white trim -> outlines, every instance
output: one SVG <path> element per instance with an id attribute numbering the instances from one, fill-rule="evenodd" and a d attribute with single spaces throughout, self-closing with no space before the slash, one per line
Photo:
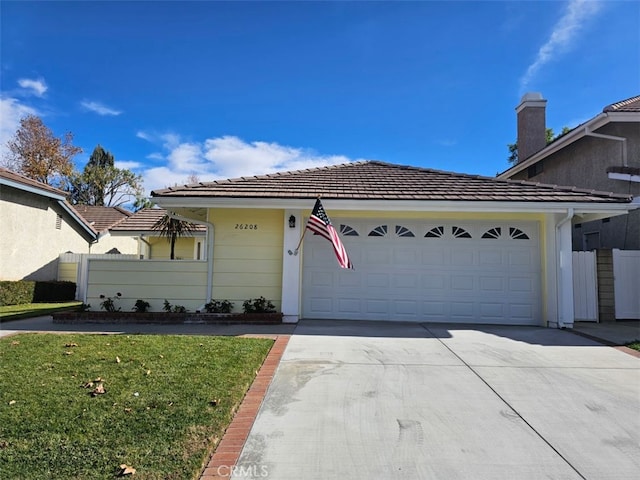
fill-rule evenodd
<path id="1" fill-rule="evenodd" d="M 562 218 L 556 225 L 556 241 L 557 263 L 558 307 L 557 328 L 572 328 L 574 321 L 573 282 L 572 232 L 572 223 L 571 221 L 574 216 L 574 212 L 572 208 L 568 209 L 566 217 Z"/>
<path id="2" fill-rule="evenodd" d="M 618 212 L 624 214 L 634 207 L 627 203 L 571 202 L 479 201 L 475 202 L 463 201 L 397 200 L 355 200 L 323 199 L 323 204 L 327 210 L 359 210 L 364 211 L 373 210 L 377 211 L 464 212 L 531 213 L 565 213 L 568 208 L 573 208 L 577 214 L 599 212 L 603 213 Z M 314 198 L 296 199 L 254 198 L 243 199 L 233 198 L 174 198 L 166 197 L 157 199 L 159 205 L 166 209 L 195 207 L 202 208 L 215 208 L 290 209 L 311 210 Z"/>
<path id="3" fill-rule="evenodd" d="M 640 182 L 640 175 L 625 174 L 623 173 L 610 172 L 609 171 L 608 176 L 609 179 L 626 181 L 633 182 L 637 183 Z"/>
<path id="4" fill-rule="evenodd" d="M 301 281 L 302 251 L 289 255 L 289 251 L 293 252 L 298 244 L 304 228 L 302 210 L 297 210 L 288 209 L 284 211 L 283 222 L 284 241 L 283 244 L 282 287 L 281 308 L 284 323 L 298 323 L 300 313 Z M 292 214 L 296 219 L 296 224 L 295 228 L 289 228 L 289 218 Z"/>

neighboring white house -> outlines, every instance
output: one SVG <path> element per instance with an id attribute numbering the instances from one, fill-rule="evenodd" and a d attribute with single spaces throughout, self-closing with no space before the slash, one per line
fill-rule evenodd
<path id="1" fill-rule="evenodd" d="M 0 280 L 56 280 L 59 254 L 69 251 L 80 253 L 89 253 L 92 245 L 97 241 L 98 233 L 67 201 L 65 192 L 0 167 Z"/>
<path id="2" fill-rule="evenodd" d="M 153 201 L 176 214 L 208 227 L 207 262 L 90 262 L 86 302 L 97 302 L 98 294 L 117 286 L 123 294 L 122 309 L 131 308 L 136 298 L 148 299 L 156 309 L 165 297 L 192 310 L 212 298 L 234 301 L 237 310 L 244 300 L 263 296 L 274 301 L 289 322 L 304 318 L 513 324 L 570 327 L 574 321 L 571 249 L 572 221 L 590 221 L 624 214 L 635 208 L 628 196 L 453 173 L 373 161 L 175 187 L 152 192 Z M 295 252 L 313 205 L 319 195 L 355 266 L 354 270 L 339 269 L 330 243 L 308 231 L 299 253 Z"/>
<path id="3" fill-rule="evenodd" d="M 138 254 L 138 240 L 135 236 L 113 235 L 112 229 L 135 214 L 121 207 L 98 206 L 74 205 L 75 210 L 98 232 L 98 242 L 91 247 L 91 254 L 109 253 L 130 254 Z"/>

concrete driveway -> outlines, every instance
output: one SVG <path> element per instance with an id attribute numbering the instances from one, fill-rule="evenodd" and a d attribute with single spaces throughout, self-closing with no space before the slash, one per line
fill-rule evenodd
<path id="1" fill-rule="evenodd" d="M 448 325 L 365 322 L 303 321 L 296 327 L 231 478 L 308 479 L 493 479 L 636 479 L 640 468 L 640 359 L 566 331 L 531 327 L 469 327 Z"/>

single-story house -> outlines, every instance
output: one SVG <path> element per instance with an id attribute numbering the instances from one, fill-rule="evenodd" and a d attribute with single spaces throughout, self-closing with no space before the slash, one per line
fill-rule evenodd
<path id="1" fill-rule="evenodd" d="M 122 207 L 79 205 L 75 205 L 74 208 L 98 233 L 98 242 L 90 248 L 92 254 L 112 253 L 123 254 L 138 254 L 138 240 L 133 236 L 112 235 L 112 229 L 133 215 L 134 213 Z"/>
<path id="2" fill-rule="evenodd" d="M 454 173 L 374 161 L 365 161 L 326 167 L 172 187 L 152 192 L 152 201 L 175 214 L 209 227 L 206 273 L 206 299 L 231 300 L 238 306 L 246 299 L 262 296 L 272 300 L 284 314 L 285 321 L 296 322 L 299 318 L 484 323 L 569 327 L 574 323 L 571 248 L 571 224 L 621 215 L 637 207 L 627 195 Z M 355 269 L 340 269 L 330 243 L 324 237 L 307 233 L 298 254 L 296 249 L 309 215 L 318 196 L 341 237 Z"/>
<path id="3" fill-rule="evenodd" d="M 58 189 L 3 168 L 0 169 L 0 280 L 53 280 L 57 279 L 59 254 L 69 251 L 88 253 L 97 240 L 98 232 L 77 211 L 66 199 L 66 193 Z"/>
<path id="4" fill-rule="evenodd" d="M 166 210 L 159 208 L 144 208 L 128 216 L 110 227 L 109 231 L 112 238 L 135 239 L 137 243 L 137 252 L 140 259 L 170 259 L 170 243 L 167 237 L 161 237 L 159 231 L 153 227 L 161 218 L 167 214 Z M 196 224 L 195 231 L 188 235 L 177 238 L 175 244 L 175 258 L 179 260 L 186 259 L 205 260 L 205 240 L 207 229 L 204 225 Z"/>

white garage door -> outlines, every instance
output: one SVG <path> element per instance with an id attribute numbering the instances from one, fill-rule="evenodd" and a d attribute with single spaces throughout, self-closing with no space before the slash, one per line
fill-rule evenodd
<path id="1" fill-rule="evenodd" d="M 537 223 L 445 221 L 427 222 L 378 220 L 341 220 L 334 221 L 356 270 L 342 270 L 338 265 L 329 242 L 322 237 L 308 234 L 304 241 L 302 301 L 303 318 L 456 322 L 531 325 L 541 324 L 541 289 L 539 233 Z"/>

